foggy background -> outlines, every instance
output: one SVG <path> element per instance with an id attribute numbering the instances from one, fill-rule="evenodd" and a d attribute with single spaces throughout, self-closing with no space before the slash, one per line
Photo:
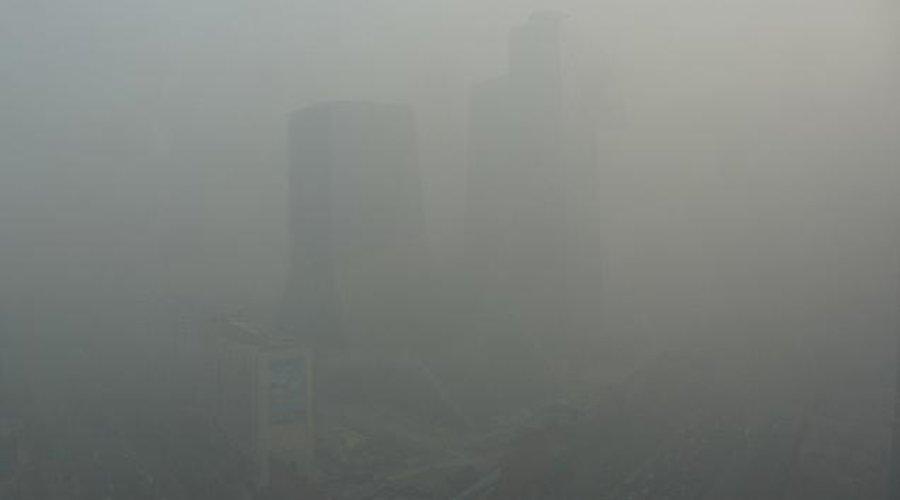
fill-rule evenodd
<path id="1" fill-rule="evenodd" d="M 871 373 L 864 381 L 892 379 L 900 284 L 900 173 L 898 169 L 898 7 L 887 0 L 673 0 L 535 1 L 513 0 L 430 2 L 411 0 L 286 1 L 5 1 L 0 8 L 0 313 L 24 355 L 15 360 L 50 380 L 68 387 L 93 370 L 126 373 L 145 359 L 157 333 L 183 316 L 202 317 L 237 311 L 261 317 L 272 315 L 284 291 L 288 256 L 286 120 L 290 112 L 322 101 L 359 99 L 413 106 L 429 255 L 439 277 L 456 275 L 464 252 L 469 96 L 473 86 L 506 71 L 508 31 L 541 9 L 565 13 L 563 47 L 567 92 L 579 95 L 596 121 L 597 162 L 592 173 L 589 248 L 600 271 L 598 350 L 611 338 L 637 360 L 675 346 L 696 345 L 731 353 L 724 345 L 764 342 L 777 352 L 798 351 L 824 373 Z"/>
<path id="2" fill-rule="evenodd" d="M 64 311 L 94 311 L 92 322 L 107 321 L 109 301 L 192 301 L 261 306 L 275 300 L 285 270 L 285 114 L 320 100 L 360 99 L 411 103 L 415 109 L 430 242 L 437 259 L 452 259 L 458 245 L 465 192 L 466 100 L 471 85 L 504 70 L 508 28 L 535 10 L 550 7 L 567 13 L 564 57 L 572 62 L 573 80 L 590 92 L 599 115 L 596 224 L 603 227 L 596 255 L 603 260 L 606 319 L 641 336 L 683 337 L 759 319 L 796 322 L 812 329 L 845 321 L 855 333 L 887 333 L 896 298 L 897 188 L 894 120 L 897 58 L 896 8 L 884 1 L 695 1 L 671 2 L 405 2 L 90 2 L 6 2 L 3 9 L 2 86 L 2 290 L 6 303 L 30 303 L 39 324 Z"/>

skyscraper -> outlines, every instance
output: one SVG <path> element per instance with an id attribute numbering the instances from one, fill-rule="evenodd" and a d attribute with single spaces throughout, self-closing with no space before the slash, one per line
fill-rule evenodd
<path id="1" fill-rule="evenodd" d="M 484 355 L 496 362 L 501 355 L 509 368 L 507 387 L 497 389 L 506 393 L 545 383 L 548 374 L 563 374 L 580 368 L 590 356 L 587 343 L 597 338 L 601 318 L 596 191 L 596 125 L 591 102 L 579 95 L 562 59 L 562 15 L 550 12 L 532 14 L 526 23 L 512 30 L 509 41 L 507 73 L 473 88 L 470 105 L 466 220 L 466 264 L 471 269 L 472 307 L 476 320 L 473 331 Z"/>
<path id="2" fill-rule="evenodd" d="M 284 304 L 284 324 L 299 335 L 320 339 L 342 335 L 354 341 L 378 340 L 386 337 L 409 334 L 409 325 L 400 318 L 424 257 L 424 218 L 416 159 L 414 122 L 411 110 L 404 106 L 363 102 L 333 102 L 311 106 L 292 115 L 290 122 L 290 207 L 291 269 Z"/>
<path id="3" fill-rule="evenodd" d="M 504 310 L 508 327 L 523 332 L 560 328 L 565 320 L 562 309 L 565 270 L 566 204 L 564 185 L 566 178 L 561 136 L 563 121 L 562 82 L 560 67 L 560 17 L 551 13 L 534 14 L 528 22 L 512 31 L 509 47 L 509 69 L 505 75 L 477 86 L 473 91 L 470 112 L 466 226 L 467 264 L 472 267 L 478 284 L 481 306 Z"/>

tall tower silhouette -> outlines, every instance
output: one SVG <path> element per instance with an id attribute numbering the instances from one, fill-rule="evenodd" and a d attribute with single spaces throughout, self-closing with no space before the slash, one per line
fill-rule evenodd
<path id="1" fill-rule="evenodd" d="M 560 19 L 555 13 L 534 14 L 528 22 L 512 31 L 509 43 L 509 68 L 506 74 L 477 86 L 472 92 L 469 131 L 469 168 L 467 182 L 466 242 L 467 262 L 476 277 L 482 305 L 492 304 L 507 311 L 507 325 L 516 330 L 542 330 L 559 326 L 564 321 L 559 304 L 565 264 L 565 203 L 562 143 L 562 83 L 560 71 Z"/>
<path id="2" fill-rule="evenodd" d="M 410 333 L 408 324 L 398 320 L 410 293 L 424 255 L 424 218 L 416 159 L 413 113 L 406 106 L 359 102 L 332 102 L 315 105 L 294 113 L 290 120 L 290 273 L 284 299 L 282 322 L 285 329 L 316 342 L 326 342 L 339 338 L 361 342 Z"/>
<path id="3" fill-rule="evenodd" d="M 512 31 L 509 40 L 509 66 L 506 74 L 476 86 L 471 94 L 469 124 L 465 261 L 470 273 L 472 310 L 475 318 L 472 330 L 479 352 L 490 366 L 489 377 L 497 384 L 487 391 L 502 396 L 508 404 L 523 404 L 552 390 L 547 383 L 548 349 L 568 329 L 566 269 L 567 209 L 565 186 L 567 179 L 563 134 L 564 119 L 560 48 L 561 17 L 552 13 L 539 13 Z"/>

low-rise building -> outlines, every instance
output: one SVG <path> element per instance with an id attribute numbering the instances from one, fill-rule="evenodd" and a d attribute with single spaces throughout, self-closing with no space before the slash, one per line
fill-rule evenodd
<path id="1" fill-rule="evenodd" d="M 206 348 L 204 364 L 207 374 L 205 378 L 212 387 L 202 392 L 206 394 L 204 405 L 212 421 L 230 443 L 249 459 L 254 471 L 254 482 L 261 487 L 268 486 L 273 465 L 280 465 L 279 469 L 296 470 L 300 475 L 308 472 L 312 465 L 314 454 L 314 422 L 313 359 L 311 351 L 296 339 L 259 328 L 252 324 L 236 320 L 216 321 L 204 335 Z"/>

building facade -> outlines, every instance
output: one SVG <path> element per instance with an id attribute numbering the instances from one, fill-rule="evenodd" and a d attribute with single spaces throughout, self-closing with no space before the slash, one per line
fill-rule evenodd
<path id="1" fill-rule="evenodd" d="M 579 93 L 563 62 L 563 16 L 550 12 L 534 13 L 526 23 L 513 29 L 509 39 L 507 72 L 472 88 L 469 115 L 465 264 L 470 270 L 476 341 L 486 346 L 482 350 L 489 359 L 504 356 L 510 369 L 508 385 L 516 390 L 541 383 L 550 371 L 562 373 L 585 351 L 585 339 L 597 336 L 599 325 L 599 256 L 597 232 L 596 177 L 596 128 L 590 102 Z"/>
<path id="2" fill-rule="evenodd" d="M 291 268 L 282 315 L 285 330 L 326 343 L 335 336 L 354 343 L 401 341 L 415 334 L 409 304 L 414 303 L 417 281 L 423 276 L 425 249 L 422 191 L 417 165 L 413 114 L 407 106 L 361 102 L 322 103 L 299 111 L 291 115 L 289 131 Z"/>
<path id="3" fill-rule="evenodd" d="M 466 243 L 466 264 L 471 269 L 478 292 L 478 305 L 488 316 L 503 315 L 501 330 L 510 330 L 515 335 L 534 333 L 536 339 L 548 330 L 562 328 L 566 320 L 564 309 L 567 223 L 565 183 L 567 178 L 562 140 L 563 122 L 562 81 L 560 70 L 560 18 L 551 14 L 536 14 L 524 25 L 512 30 L 509 47 L 509 69 L 506 74 L 475 87 L 471 99 L 469 133 L 469 166 L 467 182 Z"/>
<path id="4" fill-rule="evenodd" d="M 203 335 L 205 347 L 204 358 L 200 362 L 206 372 L 203 378 L 209 384 L 205 391 L 205 409 L 215 426 L 224 436 L 228 443 L 249 461 L 254 482 L 261 487 L 270 484 L 271 471 L 274 466 L 304 474 L 312 467 L 315 454 L 314 423 L 314 374 L 312 353 L 294 337 L 273 334 L 252 324 L 236 320 L 223 320 L 212 323 Z"/>

